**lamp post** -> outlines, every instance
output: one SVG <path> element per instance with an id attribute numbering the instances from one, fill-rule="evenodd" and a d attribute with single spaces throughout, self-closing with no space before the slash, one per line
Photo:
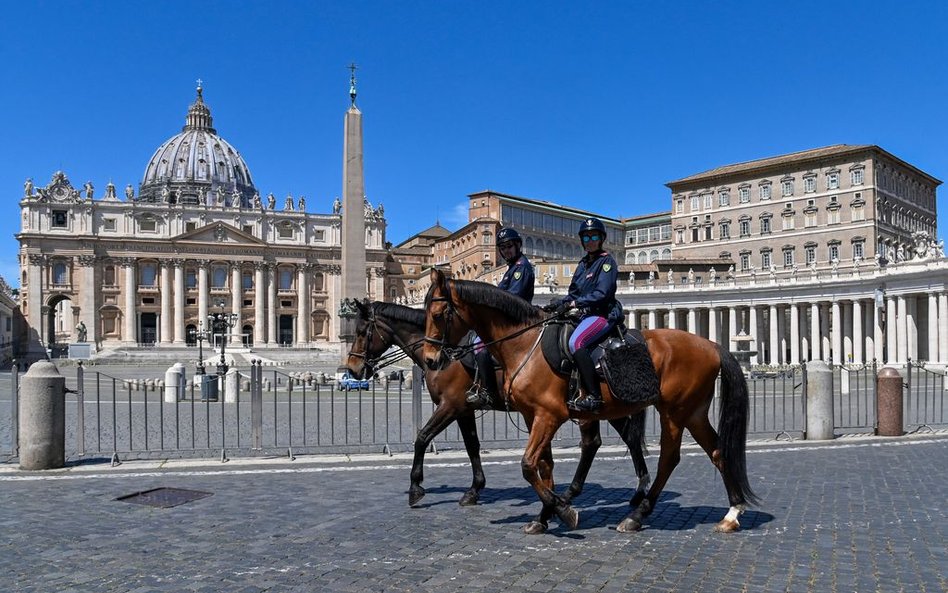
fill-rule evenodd
<path id="1" fill-rule="evenodd" d="M 196 375 L 206 375 L 203 358 L 203 341 L 208 339 L 207 331 L 203 326 L 203 320 L 198 320 L 198 330 L 191 329 L 190 334 L 193 339 L 198 342 L 199 348 L 199 359 L 196 366 Z"/>
<path id="2" fill-rule="evenodd" d="M 237 323 L 238 314 L 234 313 L 228 314 L 224 313 L 225 300 L 221 299 L 216 304 L 221 309 L 221 313 L 212 314 L 207 316 L 208 324 L 213 334 L 216 333 L 221 333 L 221 346 L 220 359 L 217 365 L 217 375 L 223 378 L 229 369 L 225 358 L 225 351 L 227 331 L 233 328 Z"/>

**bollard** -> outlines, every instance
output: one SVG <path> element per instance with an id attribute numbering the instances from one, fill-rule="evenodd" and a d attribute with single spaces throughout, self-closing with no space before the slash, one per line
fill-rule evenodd
<path id="1" fill-rule="evenodd" d="M 176 369 L 179 375 L 178 382 L 178 393 L 177 395 L 178 401 L 182 401 L 186 399 L 186 391 L 187 373 L 186 366 L 182 363 L 179 362 L 174 364 L 172 368 Z"/>
<path id="2" fill-rule="evenodd" d="M 238 370 L 234 368 L 229 369 L 224 378 L 224 401 L 227 403 L 237 403 L 239 398 L 238 391 L 240 375 Z"/>
<path id="3" fill-rule="evenodd" d="M 807 379 L 806 422 L 806 440 L 828 440 L 834 438 L 833 378 L 832 370 L 824 361 L 813 361 L 806 364 L 806 372 Z"/>
<path id="4" fill-rule="evenodd" d="M 180 390 L 179 388 L 180 374 L 175 365 L 166 369 L 164 384 L 164 401 L 167 403 L 175 403 L 178 399 Z"/>
<path id="5" fill-rule="evenodd" d="M 39 361 L 34 363 L 22 378 L 20 384 L 19 434 L 20 468 L 26 470 L 37 470 L 61 468 L 65 465 L 65 379 L 58 371 L 54 364 L 48 361 Z"/>
<path id="6" fill-rule="evenodd" d="M 903 432 L 903 400 L 902 377 L 896 369 L 889 367 L 885 367 L 879 371 L 877 378 L 877 426 L 876 435 L 881 436 L 901 436 Z"/>

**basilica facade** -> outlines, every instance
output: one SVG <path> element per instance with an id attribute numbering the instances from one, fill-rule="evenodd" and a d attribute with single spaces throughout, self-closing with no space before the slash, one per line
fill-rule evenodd
<path id="1" fill-rule="evenodd" d="M 130 184 L 120 194 L 111 182 L 98 197 L 91 182 L 76 188 L 64 172 L 57 171 L 43 187 L 27 180 L 21 201 L 20 262 L 20 307 L 30 329 L 29 342 L 46 347 L 85 340 L 102 349 L 140 345 L 173 346 L 191 344 L 203 333 L 209 312 L 236 315 L 234 328 L 208 339 L 264 347 L 305 347 L 339 340 L 339 324 L 334 321 L 342 299 L 344 217 L 358 218 L 364 237 L 364 295 L 372 299 L 384 299 L 385 245 L 386 224 L 381 204 L 374 206 L 363 196 L 356 206 L 327 198 L 319 201 L 325 212 L 308 213 L 305 198 L 262 196 L 238 150 L 218 135 L 200 86 L 182 130 L 160 145 L 146 165 L 137 193 Z"/>

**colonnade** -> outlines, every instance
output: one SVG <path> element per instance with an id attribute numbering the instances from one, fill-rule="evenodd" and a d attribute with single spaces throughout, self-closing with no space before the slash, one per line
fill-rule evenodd
<path id="1" fill-rule="evenodd" d="M 719 343 L 727 343 L 732 351 L 739 349 L 735 336 L 745 334 L 751 338 L 751 364 L 793 365 L 812 360 L 821 360 L 831 363 L 865 364 L 875 360 L 888 363 L 904 364 L 910 359 L 948 364 L 948 292 L 935 292 L 856 296 L 813 300 L 795 300 L 705 305 L 672 305 L 626 308 L 628 327 L 641 329 L 658 328 L 683 329 Z"/>

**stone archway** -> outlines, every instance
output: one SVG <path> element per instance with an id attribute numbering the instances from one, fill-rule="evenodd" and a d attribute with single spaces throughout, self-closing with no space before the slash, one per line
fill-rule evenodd
<path id="1" fill-rule="evenodd" d="M 77 341 L 76 327 L 79 317 L 78 307 L 73 307 L 71 296 L 63 294 L 56 294 L 49 297 L 45 308 L 44 331 L 46 345 L 52 358 L 66 356 L 69 343 Z"/>

